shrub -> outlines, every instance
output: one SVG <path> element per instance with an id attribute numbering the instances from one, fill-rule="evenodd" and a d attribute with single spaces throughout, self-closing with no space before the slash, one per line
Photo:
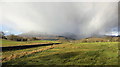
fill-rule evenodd
<path id="1" fill-rule="evenodd" d="M 18 36 L 12 34 L 12 35 L 7 36 L 8 41 L 9 40 L 18 41 L 27 41 L 27 38 L 22 37 Z"/>
<path id="2" fill-rule="evenodd" d="M 0 32 L 0 38 L 5 39 L 7 39 L 4 32 Z"/>

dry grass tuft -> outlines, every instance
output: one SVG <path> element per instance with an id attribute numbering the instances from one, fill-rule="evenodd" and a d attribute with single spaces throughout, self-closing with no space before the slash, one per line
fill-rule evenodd
<path id="1" fill-rule="evenodd" d="M 52 49 L 58 46 L 56 45 L 51 45 L 53 46 L 49 46 L 45 48 L 41 49 L 35 50 L 28 52 L 24 52 L 16 54 L 13 54 L 8 57 L 4 57 L 1 62 L 5 62 L 13 59 L 22 57 L 23 56 L 35 53 L 40 52 L 47 50 Z"/>

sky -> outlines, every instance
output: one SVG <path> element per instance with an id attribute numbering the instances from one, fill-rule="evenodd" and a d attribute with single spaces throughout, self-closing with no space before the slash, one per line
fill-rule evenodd
<path id="1" fill-rule="evenodd" d="M 116 2 L 4 2 L 0 4 L 1 6 L 0 8 L 2 9 L 1 14 L 2 18 L 0 21 L 0 31 L 3 31 L 7 33 L 8 34 L 18 34 L 31 31 L 44 32 L 52 34 L 57 34 L 72 33 L 78 36 L 90 36 L 94 34 L 100 35 L 109 34 L 114 34 L 116 35 L 118 31 L 118 3 Z"/>

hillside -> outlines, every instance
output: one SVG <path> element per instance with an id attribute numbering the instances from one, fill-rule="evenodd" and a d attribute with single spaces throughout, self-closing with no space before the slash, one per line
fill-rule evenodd
<path id="1" fill-rule="evenodd" d="M 114 37 L 110 36 L 107 36 L 103 37 L 94 37 L 84 38 L 77 41 L 84 42 L 120 42 L 120 37 Z"/>
<path id="2" fill-rule="evenodd" d="M 28 37 L 56 37 L 58 35 L 53 34 L 49 34 L 40 32 L 36 32 L 32 31 L 30 32 L 28 32 L 20 34 L 17 36 Z"/>

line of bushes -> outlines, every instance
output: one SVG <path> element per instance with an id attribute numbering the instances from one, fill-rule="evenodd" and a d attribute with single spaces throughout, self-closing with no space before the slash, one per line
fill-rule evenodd
<path id="1" fill-rule="evenodd" d="M 3 39 L 15 41 L 26 41 L 39 40 L 35 37 L 23 37 L 11 34 L 12 35 L 9 35 L 5 36 L 4 32 L 0 32 L 0 38 Z"/>

